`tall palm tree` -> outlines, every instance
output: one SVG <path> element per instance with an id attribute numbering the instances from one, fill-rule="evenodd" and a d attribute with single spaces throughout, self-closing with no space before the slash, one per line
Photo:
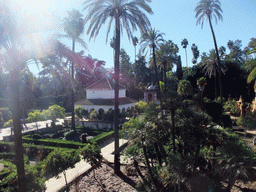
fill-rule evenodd
<path id="1" fill-rule="evenodd" d="M 136 61 L 136 47 L 138 43 L 138 38 L 137 37 L 133 37 L 132 40 L 133 45 L 135 50 L 135 63 Z"/>
<path id="2" fill-rule="evenodd" d="M 251 71 L 247 78 L 247 83 L 251 83 L 251 82 L 255 81 L 256 77 L 256 59 L 254 58 L 246 62 L 246 68 L 251 70 Z M 251 50 L 247 52 L 247 55 L 254 54 L 256 53 L 256 47 Z M 254 84 L 255 98 L 256 96 L 256 81 Z"/>
<path id="3" fill-rule="evenodd" d="M 119 156 L 120 158 L 119 147 L 119 135 L 118 130 L 119 126 L 118 119 L 119 93 L 119 66 L 120 44 L 120 34 L 123 28 L 126 30 L 129 39 L 132 37 L 132 32 L 138 28 L 139 28 L 140 32 L 144 33 L 146 29 L 150 26 L 150 22 L 144 12 L 144 11 L 148 13 L 153 14 L 151 7 L 146 3 L 151 1 L 149 0 L 86 0 L 84 3 L 84 10 L 88 10 L 86 21 L 90 21 L 87 33 L 90 34 L 90 39 L 97 36 L 102 25 L 109 19 L 109 23 L 108 27 L 106 40 L 108 40 L 108 36 L 110 32 L 112 23 L 114 20 L 115 29 L 114 33 L 116 42 L 115 51 L 114 69 L 115 77 L 115 115 L 114 119 L 115 139 L 115 155 L 114 160 L 115 164 L 114 168 L 116 174 L 120 172 L 120 163 Z"/>
<path id="4" fill-rule="evenodd" d="M 181 42 L 181 46 L 185 49 L 186 59 L 186 65 L 188 68 L 187 58 L 187 54 L 186 50 L 188 43 L 188 41 L 185 37 Z"/>
<path id="5" fill-rule="evenodd" d="M 76 42 L 83 46 L 83 47 L 87 49 L 87 47 L 86 43 L 82 40 L 80 36 L 83 34 L 84 30 L 84 26 L 85 22 L 83 18 L 82 19 L 83 15 L 77 10 L 73 9 L 73 10 L 68 12 L 68 17 L 65 17 L 63 20 L 63 25 L 64 31 L 66 34 L 67 35 L 62 35 L 60 36 L 68 38 L 72 40 L 72 51 L 75 52 L 75 46 Z M 71 104 L 72 120 L 71 127 L 74 131 L 75 129 L 75 122 L 74 103 L 74 84 L 71 90 Z M 71 66 L 71 70 L 72 82 L 74 82 L 74 63 L 72 63 Z"/>
<path id="6" fill-rule="evenodd" d="M 211 78 L 212 74 L 215 78 L 215 99 L 217 99 L 217 71 L 218 69 L 216 53 L 214 49 L 213 49 L 211 50 L 210 50 L 209 54 L 205 53 L 202 55 L 204 55 L 201 60 L 200 65 L 202 66 L 205 73 L 205 75 L 207 75 Z M 221 62 L 220 69 L 221 73 L 223 73 L 224 75 L 226 67 Z"/>
<path id="7" fill-rule="evenodd" d="M 18 191 L 21 192 L 26 190 L 24 162 L 22 142 L 21 125 L 21 120 L 20 122 L 21 114 L 19 100 L 19 75 L 20 71 L 24 68 L 24 63 L 27 61 L 23 58 L 26 58 L 27 52 L 19 46 L 18 39 L 20 37 L 20 33 L 18 33 L 18 26 L 16 22 L 15 18 L 12 14 L 11 11 L 5 2 L 0 2 L 0 15 L 1 19 L 0 24 L 0 33 L 1 37 L 0 44 L 0 64 L 1 68 L 5 71 L 9 73 L 10 79 L 10 86 L 12 105 L 11 107 L 13 112 L 13 117 L 14 139 L 14 147 L 16 158 L 15 156 L 16 161 L 15 163 L 17 168 L 18 184 L 19 188 Z"/>
<path id="8" fill-rule="evenodd" d="M 178 58 L 177 54 L 179 49 L 177 45 L 175 44 L 170 40 L 169 40 L 164 43 L 160 45 L 159 49 L 156 51 L 156 55 L 157 65 L 161 67 L 159 68 L 163 68 L 164 73 L 165 91 L 166 93 L 166 87 L 167 83 L 166 76 L 167 69 L 172 69 L 173 67 L 173 63 L 177 63 L 178 59 Z"/>
<path id="9" fill-rule="evenodd" d="M 147 32 L 142 35 L 141 40 L 141 49 L 143 53 L 148 47 L 152 50 L 153 58 L 153 62 L 155 73 L 157 86 L 158 90 L 158 94 L 160 102 L 161 110 L 162 108 L 162 101 L 160 87 L 158 76 L 157 68 L 156 55 L 156 51 L 160 45 L 161 42 L 165 42 L 164 41 L 163 37 L 164 33 L 160 33 L 160 32 L 161 31 L 150 28 Z"/>
<path id="10" fill-rule="evenodd" d="M 217 24 L 217 20 L 223 20 L 221 13 L 222 13 L 222 10 L 220 6 L 221 4 L 219 0 L 200 0 L 195 9 L 197 21 L 196 24 L 201 24 L 201 27 L 203 27 L 204 20 L 205 18 L 208 19 L 208 20 L 211 30 L 214 42 L 218 66 L 219 82 L 220 92 L 221 102 L 221 106 L 223 106 L 222 91 L 221 75 L 220 64 L 221 66 L 218 50 L 218 48 L 211 21 L 213 17 L 214 18 Z"/>

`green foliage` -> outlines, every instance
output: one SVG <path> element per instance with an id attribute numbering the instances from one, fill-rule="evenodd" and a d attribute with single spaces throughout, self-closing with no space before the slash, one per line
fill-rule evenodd
<path id="1" fill-rule="evenodd" d="M 13 119 L 9 119 L 4 125 L 4 127 L 13 127 Z"/>
<path id="2" fill-rule="evenodd" d="M 98 145 L 94 144 L 92 144 L 88 143 L 86 146 L 81 149 L 80 148 L 80 153 L 83 159 L 90 163 L 90 164 L 92 167 L 96 167 L 96 168 L 101 166 L 101 164 L 103 157 L 101 154 L 101 150 Z"/>
<path id="3" fill-rule="evenodd" d="M 87 141 L 91 143 L 95 143 L 99 144 L 110 139 L 114 137 L 114 131 L 109 131 L 111 132 L 105 132 L 92 138 Z"/>
<path id="4" fill-rule="evenodd" d="M 45 190 L 45 181 L 40 175 L 39 171 L 32 167 L 26 165 L 25 168 L 25 177 L 26 187 L 26 191 L 40 192 Z M 0 183 L 0 190 L 4 192 L 16 192 L 18 189 L 18 180 L 16 166 L 13 164 L 9 162 L 3 161 L 0 162 L 3 163 L 6 168 L 4 169 L 5 173 L 7 169 L 8 170 L 8 174 Z M 2 169 L 1 173 L 3 171 Z"/>
<path id="5" fill-rule="evenodd" d="M 56 177 L 58 176 L 58 174 L 68 169 L 68 168 L 72 168 L 74 167 L 76 163 L 80 161 L 80 158 L 78 152 L 74 150 L 68 150 L 56 149 L 48 155 L 44 160 L 43 168 L 44 174 L 45 175 L 47 176 L 52 175 Z"/>
<path id="6" fill-rule="evenodd" d="M 53 122 L 56 121 L 57 118 L 65 118 L 65 109 L 62 107 L 58 105 L 53 105 L 49 107 L 47 111 L 48 111 L 48 116 Z"/>
<path id="7" fill-rule="evenodd" d="M 2 116 L 4 122 L 5 122 L 11 119 L 12 118 L 12 114 L 10 110 L 8 109 L 10 108 L 0 108 L 0 112 Z"/>
<path id="8" fill-rule="evenodd" d="M 81 119 L 86 118 L 88 117 L 89 113 L 87 109 L 83 108 L 80 106 L 76 108 L 75 109 L 75 115 Z"/>
<path id="9" fill-rule="evenodd" d="M 99 114 L 97 110 L 93 110 L 90 114 L 90 119 L 93 120 L 97 120 L 99 116 Z"/>
<path id="10" fill-rule="evenodd" d="M 114 119 L 114 110 L 112 108 L 108 108 L 110 109 L 107 109 L 105 113 L 104 120 L 111 121 L 115 120 Z"/>
<path id="11" fill-rule="evenodd" d="M 135 104 L 135 108 L 138 112 L 140 114 L 144 112 L 145 112 L 146 109 L 148 105 L 148 103 L 144 101 L 140 101 Z"/>
<path id="12" fill-rule="evenodd" d="M 185 80 L 181 80 L 178 85 L 178 89 L 177 90 L 178 94 L 182 95 L 183 96 L 188 96 L 193 94 L 193 88 L 190 82 L 191 81 Z"/>
<path id="13" fill-rule="evenodd" d="M 40 110 L 35 110 L 32 112 L 28 113 L 28 121 L 30 122 L 34 122 L 41 121 L 45 120 L 45 116 L 43 114 Z"/>
<path id="14" fill-rule="evenodd" d="M 237 101 L 233 100 L 228 100 L 230 101 L 226 101 L 223 107 L 225 111 L 229 111 L 231 115 L 238 116 L 240 115 L 240 111 L 238 107 L 237 106 Z"/>
<path id="15" fill-rule="evenodd" d="M 237 125 L 242 126 L 248 129 L 255 129 L 256 125 L 256 112 L 249 112 L 249 113 L 243 116 L 238 117 L 237 121 Z"/>
<path id="16" fill-rule="evenodd" d="M 197 85 L 201 85 L 202 86 L 208 83 L 207 82 L 207 81 L 205 77 L 202 77 L 197 80 Z"/>

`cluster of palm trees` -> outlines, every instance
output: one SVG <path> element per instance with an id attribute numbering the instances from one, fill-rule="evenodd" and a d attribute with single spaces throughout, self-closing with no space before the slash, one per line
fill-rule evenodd
<path id="1" fill-rule="evenodd" d="M 121 40 L 120 35 L 124 29 L 127 33 L 128 39 L 133 37 L 133 45 L 136 47 L 138 40 L 134 39 L 133 32 L 138 29 L 142 35 L 141 42 L 142 50 L 151 49 L 152 53 L 158 91 L 160 94 L 160 88 L 157 73 L 157 63 L 155 54 L 163 39 L 164 34 L 155 29 L 151 28 L 150 22 L 145 13 L 154 14 L 149 4 L 152 0 L 86 0 L 83 5 L 84 7 L 83 11 L 88 11 L 84 20 L 81 13 L 74 10 L 68 13 L 68 17 L 64 19 L 63 26 L 66 33 L 63 37 L 69 37 L 72 41 L 72 52 L 60 43 L 55 41 L 55 48 L 56 54 L 63 54 L 71 63 L 71 75 L 74 79 L 74 64 L 80 64 L 85 62 L 80 55 L 75 53 L 75 44 L 79 43 L 86 48 L 86 45 L 80 36 L 84 31 L 84 24 L 89 23 L 87 33 L 91 38 L 96 38 L 102 26 L 108 21 L 106 40 L 108 38 L 112 24 L 114 27 L 115 49 L 114 53 L 115 95 L 115 119 L 114 123 L 115 133 L 115 173 L 120 172 L 119 154 L 118 111 L 119 75 L 119 66 L 120 44 Z M 20 71 L 27 67 L 27 63 L 32 59 L 38 59 L 38 56 L 33 55 L 29 55 L 21 49 L 19 35 L 20 31 L 15 28 L 15 20 L 11 16 L 3 2 L 0 8 L 5 11 L 0 14 L 7 20 L 1 20 L 1 39 L 0 43 L 1 63 L 13 78 L 12 88 L 13 92 L 13 101 L 15 110 L 14 117 L 14 124 L 15 144 L 17 159 L 17 167 L 20 186 L 20 191 L 24 191 L 24 166 L 22 150 L 22 145 L 20 123 L 19 100 L 19 96 L 17 91 L 19 87 L 18 83 L 18 79 Z M 213 18 L 222 20 L 220 3 L 219 0 L 200 0 L 195 10 L 196 11 L 197 23 L 203 25 L 205 18 L 208 19 L 213 37 L 216 53 L 218 65 L 219 67 L 220 61 L 215 37 L 211 22 Z M 72 102 L 72 127 L 75 128 L 74 119 L 74 90 L 71 88 Z M 163 60 L 164 64 L 169 61 Z M 187 43 L 184 43 L 185 49 Z M 220 89 L 221 91 L 221 82 Z M 161 102 L 161 94 L 160 99 Z"/>

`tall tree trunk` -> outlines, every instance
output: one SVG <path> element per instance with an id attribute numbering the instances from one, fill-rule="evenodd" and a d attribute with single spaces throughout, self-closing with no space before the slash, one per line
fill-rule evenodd
<path id="1" fill-rule="evenodd" d="M 167 65 L 166 67 L 167 63 L 168 62 L 164 61 L 164 83 L 165 85 L 164 90 L 165 88 L 164 92 L 166 93 L 167 89 L 167 84 L 166 73 L 166 69 Z"/>
<path id="2" fill-rule="evenodd" d="M 16 155 L 15 164 L 17 168 L 18 182 L 19 189 L 17 191 L 22 192 L 26 191 L 25 174 L 24 165 L 23 148 L 22 143 L 21 124 L 20 118 L 21 116 L 20 112 L 19 99 L 19 72 L 15 69 L 11 76 L 12 77 L 11 88 L 12 99 L 13 107 L 12 105 L 13 111 L 13 123 L 14 131 L 15 153 Z"/>
<path id="3" fill-rule="evenodd" d="M 156 60 L 155 51 L 155 47 L 153 44 L 153 61 L 154 65 L 155 73 L 157 84 L 158 90 L 158 94 L 160 102 L 161 112 L 163 110 L 162 105 L 162 99 L 161 94 L 159 81 L 158 76 L 157 69 Z"/>
<path id="4" fill-rule="evenodd" d="M 174 120 L 175 116 L 175 109 L 173 108 L 171 108 L 171 112 L 172 124 L 172 135 L 173 149 L 174 155 L 176 152 L 175 137 L 175 118 Z"/>
<path id="5" fill-rule="evenodd" d="M 134 46 L 135 50 L 135 56 L 134 63 L 136 63 L 136 46 Z"/>
<path id="6" fill-rule="evenodd" d="M 185 47 L 186 60 L 186 65 L 188 69 L 187 57 L 187 52 Z"/>
<path id="7" fill-rule="evenodd" d="M 159 188 L 157 179 L 155 178 L 150 166 L 149 159 L 147 154 L 145 145 L 144 144 L 144 140 L 142 137 L 142 146 L 145 159 L 147 168 L 150 176 L 156 189 L 156 191 L 158 191 L 158 187 Z"/>
<path id="8" fill-rule="evenodd" d="M 71 109 L 72 116 L 71 125 L 71 129 L 74 130 L 75 130 L 75 120 L 74 105 L 74 64 L 72 61 L 72 66 L 71 70 L 72 76 L 71 96 L 71 106 L 72 104 Z M 75 49 L 75 41 L 73 38 L 72 43 L 72 50 L 74 53 Z"/>
<path id="9" fill-rule="evenodd" d="M 219 82 L 220 93 L 221 101 L 221 107 L 223 112 L 223 100 L 222 96 L 223 97 L 222 93 L 222 89 L 221 74 L 220 67 L 221 63 L 220 61 L 218 49 L 216 40 L 212 25 L 211 20 L 209 15 L 208 18 L 212 34 L 214 42 L 215 49 L 217 58 L 218 66 Z"/>
<path id="10" fill-rule="evenodd" d="M 115 19 L 116 31 L 116 38 L 115 57 L 114 67 L 115 89 L 115 104 L 114 119 L 114 123 L 115 141 L 115 145 L 114 164 L 114 171 L 116 174 L 120 173 L 120 161 L 119 142 L 119 100 L 119 64 L 120 46 L 120 26 L 119 13 L 116 13 Z"/>

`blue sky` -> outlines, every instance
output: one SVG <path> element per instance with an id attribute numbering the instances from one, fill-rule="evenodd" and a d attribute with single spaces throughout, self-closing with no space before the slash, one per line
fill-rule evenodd
<path id="1" fill-rule="evenodd" d="M 176 1 L 166 0 L 153 0 L 150 4 L 154 14 L 148 16 L 151 22 L 152 27 L 166 34 L 163 39 L 172 41 L 179 46 L 179 55 L 181 55 L 182 65 L 186 66 L 185 50 L 180 45 L 183 38 L 187 39 L 189 43 L 187 48 L 188 58 L 188 66 L 192 66 L 191 62 L 192 58 L 191 46 L 194 42 L 198 47 L 200 53 L 207 52 L 214 47 L 212 36 L 208 23 L 206 20 L 203 27 L 196 25 L 196 21 L 194 9 L 200 0 L 180 0 Z M 19 16 L 19 21 L 29 25 L 29 29 L 38 34 L 39 39 L 54 34 L 64 34 L 60 25 L 63 18 L 67 16 L 67 11 L 74 9 L 80 10 L 82 14 L 86 15 L 86 12 L 82 11 L 83 7 L 83 0 L 77 0 L 73 2 L 69 0 L 14 0 L 12 2 L 16 12 Z M 223 46 L 227 47 L 228 40 L 242 40 L 242 47 L 247 46 L 251 38 L 256 36 L 256 27 L 255 23 L 256 13 L 256 0 L 221 0 L 221 4 L 223 21 L 218 21 L 217 26 L 213 20 L 213 26 L 217 41 L 218 47 Z M 106 45 L 106 25 L 104 25 L 96 39 L 89 41 L 88 35 L 85 32 L 82 37 L 88 46 L 88 50 L 85 50 L 85 55 L 89 54 L 94 58 L 106 61 L 106 68 L 113 68 L 113 51 L 109 44 L 109 40 Z M 121 47 L 125 49 L 133 62 L 134 60 L 134 48 L 130 40 L 128 40 L 126 32 L 124 32 L 121 39 Z M 62 40 L 62 42 L 71 48 L 71 40 Z M 76 45 L 76 51 L 84 50 L 80 46 Z M 140 37 L 140 32 L 134 32 L 135 36 Z M 35 66 L 31 69 L 36 71 Z M 87 29 L 88 25 L 84 27 Z"/>

